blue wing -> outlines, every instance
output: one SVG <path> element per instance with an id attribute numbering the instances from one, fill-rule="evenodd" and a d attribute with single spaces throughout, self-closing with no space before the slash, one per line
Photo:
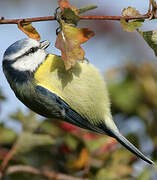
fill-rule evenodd
<path id="1" fill-rule="evenodd" d="M 143 154 L 133 145 L 124 137 L 118 132 L 114 131 L 106 126 L 103 121 L 100 125 L 95 126 L 92 124 L 86 119 L 85 119 L 81 116 L 68 105 L 67 103 L 54 93 L 51 92 L 45 88 L 41 86 L 36 86 L 37 93 L 41 94 L 40 95 L 40 100 L 42 104 L 48 108 L 47 106 L 51 106 L 50 107 L 50 111 L 53 112 L 50 117 L 54 118 L 53 117 L 54 113 L 53 107 L 55 107 L 57 114 L 60 114 L 61 119 L 66 121 L 70 123 L 85 129 L 91 130 L 95 132 L 103 134 L 106 133 L 111 136 L 115 138 L 124 146 L 129 150 L 135 154 L 142 159 L 151 164 L 155 163 L 152 161 Z M 56 116 L 56 111 L 55 114 Z"/>
<path id="2" fill-rule="evenodd" d="M 41 94 L 40 95 L 40 101 L 41 103 L 41 100 L 44 105 L 44 106 L 48 106 L 50 107 L 46 107 L 50 109 L 49 111 L 51 111 L 49 117 L 52 116 L 52 119 L 55 113 L 56 116 L 56 111 L 54 114 L 53 106 L 54 107 L 55 107 L 58 115 L 59 113 L 60 115 L 60 119 L 64 120 L 72 124 L 80 127 L 86 129 L 91 130 L 95 132 L 104 134 L 104 131 L 90 123 L 90 121 L 84 118 L 80 115 L 74 110 L 62 99 L 54 93 L 43 87 L 38 85 L 39 86 L 36 86 L 37 93 Z"/>

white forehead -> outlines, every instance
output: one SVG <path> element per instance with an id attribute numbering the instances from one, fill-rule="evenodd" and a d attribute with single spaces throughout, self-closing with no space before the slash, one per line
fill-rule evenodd
<path id="1" fill-rule="evenodd" d="M 15 60 L 18 56 L 19 57 L 29 50 L 32 47 L 38 47 L 40 46 L 40 42 L 36 40 L 32 39 L 29 38 L 29 39 L 26 38 L 18 41 L 17 41 L 6 49 L 6 51 L 5 51 L 3 59 L 11 60 Z"/>

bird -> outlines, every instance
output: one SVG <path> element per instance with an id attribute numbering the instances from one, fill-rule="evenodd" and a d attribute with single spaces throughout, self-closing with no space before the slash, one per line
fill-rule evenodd
<path id="1" fill-rule="evenodd" d="M 82 61 L 76 61 L 76 65 L 67 71 L 61 56 L 48 53 L 46 49 L 50 44 L 47 40 L 41 42 L 37 40 L 29 38 L 25 38 L 15 42 L 7 48 L 4 54 L 2 63 L 3 71 L 10 86 L 19 100 L 34 112 L 47 118 L 53 118 L 67 122 L 77 126 L 81 128 L 89 130 L 99 134 L 105 134 L 114 138 L 127 149 L 146 162 L 150 164 L 155 164 L 152 160 L 147 157 L 131 143 L 121 134 L 113 120 L 111 112 L 109 94 L 103 77 L 97 68 L 86 60 Z"/>

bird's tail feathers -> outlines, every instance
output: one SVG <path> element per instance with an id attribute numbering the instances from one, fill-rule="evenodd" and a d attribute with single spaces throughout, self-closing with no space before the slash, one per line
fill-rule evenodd
<path id="1" fill-rule="evenodd" d="M 109 133 L 107 134 L 114 138 L 121 144 L 125 147 L 130 151 L 133 153 L 138 157 L 139 157 L 145 161 L 150 164 L 154 164 L 153 165 L 155 164 L 152 160 L 147 157 L 141 152 L 132 144 L 123 136 L 119 133 L 121 132 L 111 130 L 110 128 L 106 128 L 105 126 L 105 132 Z"/>

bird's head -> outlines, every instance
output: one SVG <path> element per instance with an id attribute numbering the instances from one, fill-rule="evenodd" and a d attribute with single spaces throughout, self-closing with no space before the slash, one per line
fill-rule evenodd
<path id="1" fill-rule="evenodd" d="M 26 39 L 27 38 L 17 41 L 6 49 L 6 50 L 3 57 L 3 67 L 4 71 L 8 68 L 10 67 L 13 68 L 13 69 L 21 72 L 22 71 L 28 71 L 32 72 L 36 70 L 36 69 L 45 59 L 47 55 L 47 53 L 45 49 L 49 46 L 50 43 L 47 41 L 40 42 L 36 40 L 32 39 Z"/>

